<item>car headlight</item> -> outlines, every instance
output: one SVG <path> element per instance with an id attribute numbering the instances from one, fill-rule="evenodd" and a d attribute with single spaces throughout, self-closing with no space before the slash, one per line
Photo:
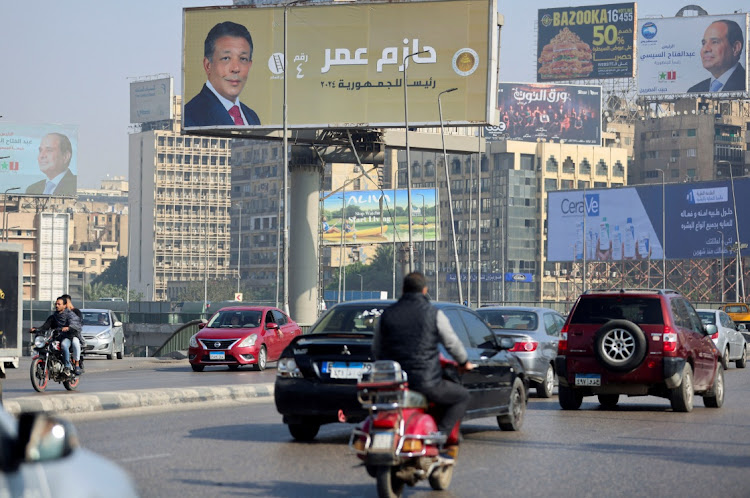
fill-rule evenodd
<path id="1" fill-rule="evenodd" d="M 37 348 L 41 348 L 45 346 L 46 341 L 44 336 L 36 336 L 34 340 L 34 347 Z"/>
<path id="2" fill-rule="evenodd" d="M 200 347 L 198 342 L 197 339 L 197 334 L 192 336 L 191 335 L 189 342 L 189 347 L 196 348 Z"/>
<path id="3" fill-rule="evenodd" d="M 298 367 L 294 358 L 292 357 L 287 357 L 285 358 L 279 358 L 277 365 L 277 376 L 287 378 L 299 378 L 303 377 L 302 373 Z"/>
<path id="4" fill-rule="evenodd" d="M 110 339 L 112 336 L 112 330 L 110 329 L 96 335 L 96 338 L 101 339 Z"/>
<path id="5" fill-rule="evenodd" d="M 256 342 L 258 337 L 257 334 L 251 334 L 239 343 L 238 347 L 250 347 L 254 346 Z"/>

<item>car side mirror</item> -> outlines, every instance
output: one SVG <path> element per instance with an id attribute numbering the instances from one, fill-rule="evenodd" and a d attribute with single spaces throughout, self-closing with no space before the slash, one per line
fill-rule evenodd
<path id="1" fill-rule="evenodd" d="M 742 323 L 737 325 L 737 330 L 740 331 L 746 331 L 747 329 L 747 327 L 745 323 Z"/>
<path id="2" fill-rule="evenodd" d="M 199 323 L 198 326 L 199 329 L 203 329 L 206 325 L 206 323 Z"/>
<path id="3" fill-rule="evenodd" d="M 715 334 L 718 330 L 717 326 L 714 324 L 708 324 L 704 326 L 705 333 L 710 336 L 711 335 Z"/>
<path id="4" fill-rule="evenodd" d="M 114 327 L 120 327 L 122 326 L 122 322 L 120 321 L 115 321 L 114 323 Z"/>
<path id="5" fill-rule="evenodd" d="M 18 437 L 14 445 L 13 458 L 4 464 L 17 469 L 20 464 L 26 462 L 40 462 L 60 459 L 69 455 L 79 444 L 77 433 L 74 426 L 70 422 L 39 412 L 24 412 L 19 415 L 18 426 Z"/>
<path id="6" fill-rule="evenodd" d="M 515 344 L 515 340 L 513 338 L 507 337 L 502 337 L 501 339 L 500 337 L 499 345 L 501 350 L 509 350 L 513 348 Z"/>
<path id="7" fill-rule="evenodd" d="M 274 330 L 279 328 L 279 325 L 277 323 L 273 322 L 268 322 L 270 323 L 266 323 L 266 329 L 273 330 Z"/>

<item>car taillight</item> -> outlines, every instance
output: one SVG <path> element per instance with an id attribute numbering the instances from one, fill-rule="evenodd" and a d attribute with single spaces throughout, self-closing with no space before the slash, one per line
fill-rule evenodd
<path id="1" fill-rule="evenodd" d="M 558 342 L 558 349 L 557 353 L 560 355 L 566 354 L 568 349 L 568 327 L 566 323 L 561 330 L 560 336 L 560 340 Z"/>
<path id="2" fill-rule="evenodd" d="M 538 343 L 533 341 L 526 341 L 522 340 L 516 342 L 513 347 L 508 351 L 515 352 L 532 352 L 536 350 L 538 346 Z"/>
<path id="3" fill-rule="evenodd" d="M 672 331 L 670 327 L 665 325 L 663 335 L 663 353 L 673 356 L 676 352 L 677 348 L 677 334 Z"/>
<path id="4" fill-rule="evenodd" d="M 716 332 L 715 333 L 711 335 L 711 339 L 713 340 L 717 340 L 719 336 L 719 332 L 718 331 Z"/>

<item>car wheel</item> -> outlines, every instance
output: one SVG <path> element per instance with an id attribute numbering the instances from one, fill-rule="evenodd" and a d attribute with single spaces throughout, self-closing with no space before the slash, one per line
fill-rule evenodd
<path id="1" fill-rule="evenodd" d="M 106 358 L 109 360 L 113 360 L 116 356 L 115 345 L 114 340 L 111 346 L 111 352 L 106 355 Z"/>
<path id="2" fill-rule="evenodd" d="M 730 363 L 729 356 L 729 347 L 728 344 L 724 351 L 721 360 L 721 364 L 725 371 L 729 368 L 729 361 Z"/>
<path id="3" fill-rule="evenodd" d="M 614 372 L 630 372 L 643 362 L 648 348 L 648 344 L 644 332 L 633 322 L 626 320 L 610 320 L 595 333 L 595 356 L 604 367 Z"/>
<path id="4" fill-rule="evenodd" d="M 685 364 L 680 385 L 674 388 L 670 389 L 670 400 L 673 410 L 677 412 L 689 412 L 693 410 L 694 397 L 693 374 L 692 368 L 689 364 Z"/>
<path id="5" fill-rule="evenodd" d="M 267 353 L 265 345 L 260 348 L 258 355 L 257 362 L 254 366 L 255 370 L 259 371 L 263 371 L 266 367 L 267 359 Z"/>
<path id="6" fill-rule="evenodd" d="M 598 398 L 600 405 L 605 409 L 613 409 L 616 407 L 619 400 L 619 394 L 599 394 Z"/>
<path id="7" fill-rule="evenodd" d="M 572 388 L 560 385 L 558 388 L 558 395 L 560 407 L 564 410 L 578 410 L 581 406 L 583 397 L 580 392 Z"/>
<path id="8" fill-rule="evenodd" d="M 554 374 L 554 369 L 551 363 L 546 372 L 544 380 L 536 386 L 536 392 L 539 397 L 544 398 L 549 398 L 553 395 L 554 383 L 555 379 Z"/>
<path id="9" fill-rule="evenodd" d="M 524 385 L 520 378 L 515 378 L 508 403 L 508 414 L 497 417 L 498 424 L 500 429 L 508 431 L 519 431 L 523 423 L 526 407 L 526 395 Z"/>
<path id="10" fill-rule="evenodd" d="M 703 397 L 704 406 L 712 408 L 720 408 L 723 404 L 725 391 L 724 376 L 723 368 L 717 367 L 716 376 L 713 384 L 710 389 Z"/>
<path id="11" fill-rule="evenodd" d="M 741 358 L 735 361 L 736 368 L 746 368 L 747 362 L 747 350 L 746 345 L 743 344 L 743 348 Z"/>
<path id="12" fill-rule="evenodd" d="M 196 364 L 191 364 L 191 367 L 194 372 L 203 372 L 205 367 L 204 365 Z"/>
<path id="13" fill-rule="evenodd" d="M 301 423 L 292 423 L 288 424 L 288 430 L 294 439 L 300 441 L 312 441 L 316 436 L 321 425 L 310 422 L 303 422 Z"/>
<path id="14" fill-rule="evenodd" d="M 378 496 L 381 498 L 396 498 L 401 496 L 404 488 L 405 482 L 396 476 L 396 467 L 386 466 L 378 466 L 376 472 L 377 488 Z"/>

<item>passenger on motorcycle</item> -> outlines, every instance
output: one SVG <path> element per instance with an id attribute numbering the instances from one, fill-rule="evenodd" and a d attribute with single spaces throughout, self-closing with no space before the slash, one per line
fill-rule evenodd
<path id="1" fill-rule="evenodd" d="M 81 356 L 81 352 L 84 350 L 86 343 L 82 335 L 81 329 L 76 333 L 76 337 L 79 342 L 77 349 L 74 343 L 74 358 L 73 363 L 77 376 L 84 372 L 83 362 Z M 83 316 L 80 310 L 73 305 L 71 295 L 65 294 L 60 297 L 66 302 L 66 307 L 78 316 L 81 321 L 81 325 L 83 322 Z M 73 341 L 75 344 L 75 339 Z"/>
<path id="2" fill-rule="evenodd" d="M 426 296 L 427 288 L 424 276 L 418 272 L 412 272 L 404 278 L 402 294 L 398 302 L 384 311 L 375 327 L 373 343 L 373 353 L 376 360 L 396 360 L 408 376 L 409 388 L 422 393 L 438 407 L 435 413 L 438 430 L 448 436 L 465 413 L 469 400 L 469 393 L 461 384 L 444 379 L 439 356 L 438 344 L 442 343 L 463 370 L 472 370 L 476 366 L 468 361 L 468 355 L 445 314 L 430 304 Z M 455 458 L 458 450 L 458 440 L 448 442 L 444 450 L 444 457 Z"/>
<path id="3" fill-rule="evenodd" d="M 75 369 L 78 376 L 81 372 L 78 366 L 80 355 L 81 343 L 79 339 L 82 327 L 81 321 L 75 313 L 67 308 L 67 300 L 60 296 L 55 303 L 56 312 L 49 316 L 45 323 L 40 327 L 31 329 L 32 332 L 46 332 L 47 330 L 54 329 L 60 330 L 62 340 L 61 344 L 63 351 L 65 363 L 65 367 L 64 374 L 70 375 L 72 367 L 70 357 L 70 347 L 73 346 L 74 360 Z"/>

